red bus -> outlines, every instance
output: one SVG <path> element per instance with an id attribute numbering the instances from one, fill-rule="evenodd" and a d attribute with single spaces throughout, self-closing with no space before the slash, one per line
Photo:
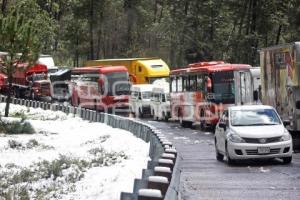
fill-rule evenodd
<path id="1" fill-rule="evenodd" d="M 225 63 L 222 61 L 214 61 L 210 62 L 203 62 L 190 64 L 185 68 L 174 70 L 171 71 L 170 75 L 171 115 L 173 120 L 179 120 L 182 127 L 191 127 L 189 126 L 200 124 L 202 128 L 207 127 L 214 127 L 217 123 L 221 114 L 226 106 L 234 104 L 247 104 L 252 102 L 252 87 L 250 70 L 251 66 L 244 64 L 235 64 Z"/>
<path id="2" fill-rule="evenodd" d="M 123 66 L 95 66 L 91 67 L 87 67 L 73 68 L 71 71 L 71 104 L 74 106 L 80 106 L 84 108 L 93 109 L 98 111 L 116 113 L 128 113 L 129 105 L 128 101 L 130 89 L 129 76 L 127 68 Z"/>

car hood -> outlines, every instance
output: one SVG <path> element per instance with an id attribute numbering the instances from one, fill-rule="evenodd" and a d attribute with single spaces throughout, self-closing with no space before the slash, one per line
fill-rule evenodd
<path id="1" fill-rule="evenodd" d="M 266 138 L 283 136 L 285 127 L 284 129 L 283 125 L 267 125 L 265 126 L 245 126 L 235 127 L 231 127 L 232 130 L 240 136 L 242 137 L 249 138 Z"/>

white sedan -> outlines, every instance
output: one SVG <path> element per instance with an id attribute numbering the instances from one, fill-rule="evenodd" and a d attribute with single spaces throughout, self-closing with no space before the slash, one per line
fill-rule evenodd
<path id="1" fill-rule="evenodd" d="M 215 134 L 215 141 L 216 157 L 219 161 L 223 160 L 224 156 L 227 157 L 228 164 L 233 164 L 236 160 L 266 158 L 281 158 L 286 165 L 292 161 L 292 140 L 291 136 L 285 127 L 278 114 L 274 108 L 270 106 L 260 105 L 245 105 L 243 106 L 232 106 L 224 111 L 216 127 Z"/>

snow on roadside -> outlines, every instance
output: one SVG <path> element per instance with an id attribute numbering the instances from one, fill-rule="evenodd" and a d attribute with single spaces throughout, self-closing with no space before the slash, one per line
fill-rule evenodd
<path id="1" fill-rule="evenodd" d="M 121 191 L 132 191 L 134 178 L 141 177 L 142 169 L 146 167 L 148 159 L 149 144 L 135 137 L 129 132 L 120 129 L 116 129 L 100 123 L 91 123 L 76 117 L 59 112 L 46 111 L 38 108 L 36 109 L 15 105 L 11 105 L 10 116 L 22 116 L 33 125 L 36 133 L 31 135 L 0 135 L 0 183 L 0 190 L 7 191 L 22 187 L 26 187 L 29 197 L 33 198 L 54 199 L 119 199 Z M 12 140 L 19 144 L 16 148 L 10 148 L 9 144 Z M 0 110 L 3 114 L 5 104 L 0 104 Z M 22 179 L 19 182 L 14 181 L 19 174 Z M 26 172 L 30 177 L 21 176 Z M 29 182 L 21 182 L 26 179 Z M 17 183 L 11 184 L 12 180 Z"/>

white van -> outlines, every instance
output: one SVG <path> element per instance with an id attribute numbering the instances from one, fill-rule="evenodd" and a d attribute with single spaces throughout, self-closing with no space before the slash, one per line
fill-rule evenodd
<path id="1" fill-rule="evenodd" d="M 163 120 L 167 121 L 171 116 L 170 111 L 170 100 L 169 87 L 154 86 L 152 90 L 151 107 L 151 114 L 155 120 Z"/>
<path id="2" fill-rule="evenodd" d="M 146 115 L 150 115 L 151 113 L 150 102 L 152 94 L 152 91 L 153 85 L 149 84 L 139 84 L 137 85 L 132 85 L 131 89 L 131 93 L 129 101 L 130 105 L 130 109 L 131 113 L 135 114 L 136 117 L 143 117 Z"/>

